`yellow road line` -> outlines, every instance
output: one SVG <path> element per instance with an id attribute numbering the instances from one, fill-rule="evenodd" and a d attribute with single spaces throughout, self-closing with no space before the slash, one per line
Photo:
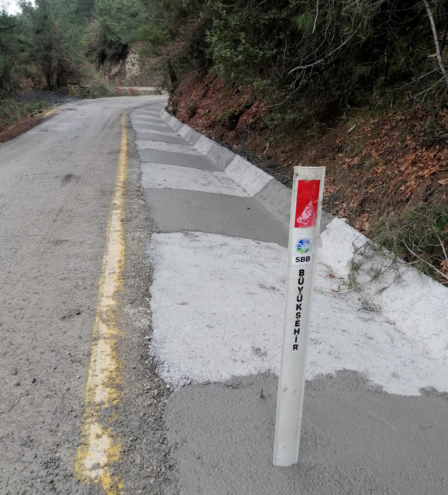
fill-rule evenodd
<path id="1" fill-rule="evenodd" d="M 36 117 L 41 118 L 45 118 L 50 115 L 56 112 L 57 108 L 53 108 L 44 112 L 40 115 L 36 115 Z M 4 131 L 0 133 L 0 136 L 10 131 L 16 127 L 19 124 L 23 122 L 23 120 L 27 120 L 25 119 L 23 119 L 10 127 Z M 3 144 L 4 143 L 0 143 L 1 144 Z"/>
<path id="2" fill-rule="evenodd" d="M 107 495 L 119 495 L 123 493 L 123 481 L 112 471 L 113 464 L 120 462 L 120 438 L 113 429 L 114 415 L 110 408 L 117 405 L 120 400 L 123 381 L 123 363 L 117 355 L 116 349 L 118 341 L 123 335 L 118 326 L 119 307 L 118 296 L 123 289 L 123 280 L 122 275 L 125 256 L 125 245 L 123 228 L 125 187 L 127 160 L 127 135 L 124 115 L 121 122 L 122 134 L 119 161 L 108 224 L 106 244 L 99 287 L 98 301 L 93 333 L 92 349 L 85 396 L 85 409 L 81 432 L 81 443 L 78 449 L 76 465 L 76 475 L 86 483 L 99 483 Z"/>
<path id="3" fill-rule="evenodd" d="M 42 113 L 44 114 L 40 115 L 45 118 L 46 117 L 50 115 L 55 112 L 56 112 L 57 108 L 53 108 L 51 109 L 50 109 Z"/>

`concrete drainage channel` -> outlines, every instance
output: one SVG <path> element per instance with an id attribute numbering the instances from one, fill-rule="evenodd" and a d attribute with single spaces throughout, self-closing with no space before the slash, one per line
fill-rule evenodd
<path id="1" fill-rule="evenodd" d="M 286 228 L 288 227 L 291 199 L 291 190 L 260 169 L 243 158 L 199 133 L 169 114 L 164 109 L 160 115 L 165 122 L 191 145 L 207 157 L 216 165 L 218 169 L 223 171 L 251 195 L 255 196 L 256 200 L 277 220 Z M 333 217 L 327 213 L 323 212 L 322 224 L 324 228 Z"/>
<path id="2" fill-rule="evenodd" d="M 448 291 L 428 278 L 408 273 L 402 286 L 379 296 L 380 313 L 362 311 L 357 294 L 339 291 L 353 242 L 363 242 L 360 234 L 338 219 L 325 218 L 318 266 L 311 336 L 300 463 L 286 470 L 272 467 L 277 371 L 280 358 L 290 190 L 250 163 L 178 121 L 159 106 L 150 106 L 133 112 L 131 120 L 137 135 L 137 147 L 141 162 L 143 191 L 156 227 L 148 248 L 148 258 L 154 269 L 151 300 L 153 332 L 150 352 L 157 358 L 159 374 L 173 390 L 167 404 L 165 418 L 176 467 L 174 484 L 165 493 L 188 495 L 262 495 L 375 493 L 380 494 L 445 494 L 448 490 L 445 470 L 448 463 L 447 441 L 448 339 L 445 329 L 448 316 Z M 423 300 L 425 313 L 417 302 Z"/>

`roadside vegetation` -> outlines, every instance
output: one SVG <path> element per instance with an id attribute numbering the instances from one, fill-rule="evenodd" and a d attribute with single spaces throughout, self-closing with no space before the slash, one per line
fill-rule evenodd
<path id="1" fill-rule="evenodd" d="M 420 206 L 405 209 L 401 214 L 381 219 L 375 226 L 367 242 L 355 248 L 354 256 L 349 265 L 348 289 L 362 292 L 368 286 L 374 286 L 375 290 L 380 292 L 386 289 L 395 282 L 400 280 L 407 269 L 412 266 L 448 286 L 448 256 L 446 248 L 446 232 L 448 228 L 448 216 L 446 207 L 442 205 Z"/>
<path id="2" fill-rule="evenodd" d="M 170 110 L 194 127 L 232 145 L 287 184 L 292 176 L 291 166 L 301 164 L 327 166 L 325 206 L 394 254 L 447 284 L 448 204 L 448 0 L 277 0 L 36 0 L 35 6 L 25 3 L 19 16 L 0 15 L 0 99 L 12 101 L 19 92 L 45 89 L 87 98 L 116 93 L 114 74 L 137 49 L 145 74 L 158 74 L 160 83 L 171 90 Z M 14 113 L 2 103 L 1 117 Z"/>
<path id="3" fill-rule="evenodd" d="M 27 117 L 41 113 L 49 106 L 46 102 L 39 100 L 32 100 L 28 102 L 23 102 L 23 103 L 12 100 L 3 100 L 0 109 L 0 119 L 5 120 L 12 122 L 16 122 L 21 120 Z"/>
<path id="4" fill-rule="evenodd" d="M 448 211 L 448 120 L 447 116 L 448 2 L 439 0 L 350 1 L 314 0 L 281 0 L 277 2 L 211 0 L 199 6 L 194 2 L 183 2 L 189 6 L 177 35 L 173 39 L 169 59 L 175 75 L 172 79 L 174 91 L 170 103 L 171 109 L 181 120 L 230 144 L 267 169 L 287 185 L 291 180 L 293 164 L 324 165 L 328 168 L 325 207 L 367 235 L 383 254 L 388 253 L 394 260 L 403 259 L 447 285 Z M 360 266 L 362 254 L 370 261 L 367 248 L 358 255 L 353 267 Z"/>

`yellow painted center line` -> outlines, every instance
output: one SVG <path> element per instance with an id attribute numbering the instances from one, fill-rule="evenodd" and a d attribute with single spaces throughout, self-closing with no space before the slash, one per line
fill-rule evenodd
<path id="1" fill-rule="evenodd" d="M 44 112 L 43 112 L 41 116 L 45 118 L 46 117 L 54 113 L 55 111 L 56 113 L 57 108 L 53 108 L 48 110 Z"/>
<path id="2" fill-rule="evenodd" d="M 119 495 L 123 493 L 123 481 L 113 473 L 113 464 L 120 462 L 120 438 L 113 428 L 115 416 L 110 408 L 117 405 L 121 397 L 123 378 L 123 363 L 117 355 L 117 344 L 123 333 L 118 327 L 119 295 L 123 289 L 123 273 L 125 254 L 125 245 L 123 229 L 125 186 L 127 163 L 127 134 L 124 115 L 121 122 L 122 134 L 119 161 L 108 224 L 105 250 L 99 287 L 98 301 L 93 332 L 91 355 L 85 394 L 85 412 L 83 418 L 81 433 L 81 441 L 78 451 L 76 463 L 76 475 L 86 483 L 99 483 L 107 495 Z"/>

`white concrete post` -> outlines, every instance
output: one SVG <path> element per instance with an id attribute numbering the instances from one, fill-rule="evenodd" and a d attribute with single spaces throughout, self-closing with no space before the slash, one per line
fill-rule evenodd
<path id="1" fill-rule="evenodd" d="M 282 352 L 278 392 L 273 465 L 289 467 L 298 461 L 305 378 L 310 316 L 320 232 L 320 222 L 325 174 L 325 167 L 294 167 L 294 174 L 290 221 L 286 289 L 286 295 Z"/>

